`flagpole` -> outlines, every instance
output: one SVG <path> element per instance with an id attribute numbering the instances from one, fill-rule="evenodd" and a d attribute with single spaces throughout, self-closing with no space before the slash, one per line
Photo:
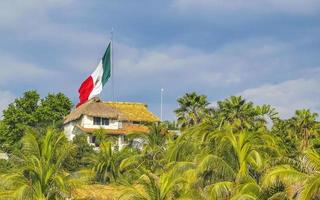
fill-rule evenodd
<path id="1" fill-rule="evenodd" d="M 112 28 L 111 33 L 111 77 L 112 85 L 111 83 L 112 87 L 112 101 L 115 101 L 115 93 L 114 84 L 115 86 L 114 81 L 114 69 L 113 62 L 114 64 L 113 57 L 114 59 L 113 52 L 113 42 L 114 32 L 114 28 Z"/>

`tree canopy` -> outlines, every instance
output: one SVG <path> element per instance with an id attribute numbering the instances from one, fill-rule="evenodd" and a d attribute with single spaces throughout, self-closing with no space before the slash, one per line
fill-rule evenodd
<path id="1" fill-rule="evenodd" d="M 40 128 L 44 129 L 49 126 L 58 126 L 62 121 L 65 115 L 69 113 L 72 107 L 72 102 L 65 95 L 61 93 L 53 94 L 49 94 L 45 98 L 41 99 L 39 94 L 35 90 L 31 90 L 24 93 L 22 97 L 16 98 L 3 112 L 3 119 L 0 123 L 0 149 L 7 150 L 13 150 L 17 146 L 19 141 L 23 136 L 26 130 L 32 128 Z"/>

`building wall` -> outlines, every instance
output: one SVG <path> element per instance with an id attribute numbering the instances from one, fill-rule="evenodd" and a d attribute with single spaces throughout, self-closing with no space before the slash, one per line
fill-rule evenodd
<path id="1" fill-rule="evenodd" d="M 85 128 L 91 128 L 98 129 L 102 128 L 107 129 L 117 129 L 122 128 L 123 123 L 116 120 L 109 120 L 109 125 L 93 125 L 93 117 L 85 115 L 79 119 L 68 123 L 64 125 L 64 130 L 65 134 L 68 139 L 68 140 L 72 140 L 77 133 L 78 129 L 74 129 L 76 125 L 79 125 Z M 127 144 L 125 141 L 125 136 L 123 135 L 119 135 L 118 134 L 117 139 L 115 146 L 119 146 L 118 147 L 119 150 L 123 149 Z M 135 143 L 137 143 L 137 148 L 141 148 L 143 143 L 139 138 Z M 96 144 L 92 143 L 91 143 L 93 135 L 88 135 L 87 139 L 89 144 L 94 145 Z M 125 123 L 131 124 L 133 123 L 123 122 Z"/>
<path id="2" fill-rule="evenodd" d="M 70 122 L 64 125 L 64 132 L 69 141 L 73 139 L 75 135 L 74 130 L 75 125 L 77 125 L 77 124 L 85 128 L 91 128 L 98 129 L 102 128 L 107 129 L 117 129 L 122 128 L 122 122 L 120 122 L 116 120 L 109 120 L 109 125 L 93 125 L 93 117 L 85 115 L 80 118 L 80 119 L 73 121 Z"/>
<path id="3" fill-rule="evenodd" d="M 64 125 L 64 132 L 68 140 L 72 140 L 76 134 L 78 134 L 79 129 L 78 129 L 74 127 L 78 124 L 83 127 L 88 128 L 95 128 L 99 129 L 100 127 L 104 128 L 113 129 L 121 128 L 123 122 L 119 122 L 115 120 L 110 120 L 109 126 L 105 126 L 93 125 L 93 117 L 87 116 L 83 116 L 81 119 L 74 121 L 68 123 Z M 122 149 L 128 144 L 125 140 L 125 135 L 116 135 L 117 139 L 114 145 L 118 147 L 116 148 L 120 150 Z M 142 149 L 144 142 L 144 140 L 140 138 L 136 138 L 135 137 L 133 146 L 138 149 Z M 95 146 L 95 144 L 91 142 L 93 135 L 87 134 L 87 139 L 88 143 L 94 146 Z M 98 149 L 98 146 L 94 148 Z"/>
<path id="4" fill-rule="evenodd" d="M 93 128 L 100 129 L 98 128 L 111 129 L 118 129 L 122 127 L 122 123 L 116 120 L 111 120 L 110 118 L 109 123 L 109 125 L 93 125 L 93 117 L 85 115 L 84 115 L 81 120 L 81 126 L 85 128 Z"/>
<path id="5" fill-rule="evenodd" d="M 74 137 L 75 136 L 73 132 L 74 128 L 75 125 L 79 123 L 79 120 L 75 120 L 77 121 L 72 121 L 64 125 L 64 132 L 68 140 L 72 140 Z"/>

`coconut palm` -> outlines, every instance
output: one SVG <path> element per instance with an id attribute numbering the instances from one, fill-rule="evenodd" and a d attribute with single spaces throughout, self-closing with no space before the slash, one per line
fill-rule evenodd
<path id="1" fill-rule="evenodd" d="M 87 170 L 92 170 L 94 176 L 94 180 L 100 183 L 104 184 L 113 182 L 117 182 L 123 176 L 124 172 L 130 172 L 134 173 L 134 166 L 138 165 L 139 156 L 136 155 L 135 151 L 131 149 L 125 148 L 119 151 L 113 149 L 111 142 L 102 142 L 100 146 L 99 152 L 93 154 L 86 158 L 91 167 Z"/>
<path id="2" fill-rule="evenodd" d="M 188 137 L 186 133 L 183 134 L 176 139 L 177 140 L 169 139 L 166 145 L 166 149 L 164 157 L 165 157 L 167 163 L 173 162 L 192 161 L 193 161 L 195 155 L 196 155 L 201 151 L 199 147 L 199 143 L 193 140 L 195 139 L 193 138 Z"/>
<path id="3" fill-rule="evenodd" d="M 181 175 L 189 169 L 194 168 L 194 163 L 181 162 L 174 165 L 174 166 L 168 169 L 159 176 L 155 174 L 151 173 L 145 169 L 141 169 L 143 175 L 137 180 L 135 184 L 124 187 L 119 198 L 119 199 L 138 200 L 166 200 L 177 199 L 181 194 L 181 183 L 183 183 L 186 178 Z"/>
<path id="4" fill-rule="evenodd" d="M 284 119 L 286 120 L 281 119 L 277 119 L 273 121 L 273 125 L 271 130 L 271 134 L 274 135 L 276 140 L 279 145 L 279 151 L 282 151 L 284 155 L 285 155 L 290 158 L 295 158 L 301 153 L 299 149 L 299 139 L 293 128 L 293 124 L 294 124 L 292 119 Z"/>
<path id="5" fill-rule="evenodd" d="M 175 142 L 168 144 L 167 153 L 169 164 L 177 161 L 182 162 L 190 162 L 194 164 L 194 167 L 181 176 L 186 177 L 185 183 L 183 186 L 182 194 L 185 199 L 189 199 L 194 194 L 200 195 L 194 199 L 201 199 L 202 197 L 211 196 L 212 199 L 257 199 L 261 192 L 258 181 L 264 166 L 271 157 L 278 155 L 276 143 L 272 137 L 264 132 L 265 130 L 254 132 L 243 130 L 236 130 L 231 126 L 225 125 L 219 129 L 213 129 L 206 133 L 207 129 L 203 129 L 201 125 L 192 128 L 181 136 Z M 200 131 L 197 131 L 199 126 Z"/>
<path id="6" fill-rule="evenodd" d="M 309 147 L 311 137 L 315 136 L 320 133 L 320 129 L 316 120 L 317 116 L 318 118 L 318 113 L 313 113 L 308 109 L 305 109 L 301 110 L 297 110 L 294 117 L 293 118 L 293 126 L 295 131 L 302 140 L 301 143 L 300 147 L 302 151 L 303 151 Z"/>
<path id="7" fill-rule="evenodd" d="M 81 178 L 77 176 L 75 177 L 62 169 L 62 163 L 73 148 L 73 146 L 66 139 L 63 133 L 56 132 L 52 129 L 48 129 L 48 130 L 42 141 L 37 140 L 33 133 L 27 133 L 22 140 L 22 144 L 21 155 L 15 158 L 15 168 L 0 176 L 0 187 L 5 188 L 7 191 L 0 194 L 0 199 L 22 199 L 20 200 L 29 199 L 61 199 L 70 197 L 71 191 L 77 182 L 74 178 Z"/>
<path id="8" fill-rule="evenodd" d="M 141 140 L 143 145 L 141 154 L 143 157 L 144 163 L 142 164 L 148 165 L 153 172 L 158 168 L 162 168 L 162 164 L 160 162 L 163 160 L 166 146 L 169 135 L 167 128 L 161 124 L 152 124 L 149 128 L 149 132 L 147 133 L 133 133 L 128 135 L 128 139 L 131 140 L 139 138 Z"/>
<path id="9" fill-rule="evenodd" d="M 216 136 L 217 142 L 219 144 L 216 151 L 221 161 L 214 162 L 220 164 L 224 163 L 223 168 L 214 167 L 217 171 L 215 177 L 221 177 L 225 170 L 229 168 L 229 176 L 217 180 L 206 186 L 207 189 L 210 193 L 211 199 L 259 199 L 261 192 L 261 190 L 258 184 L 258 180 L 264 165 L 272 155 L 276 155 L 277 152 L 273 146 L 274 142 L 271 137 L 262 133 L 258 133 L 246 131 L 242 131 L 234 133 L 231 128 L 227 128 L 225 132 L 219 133 L 223 136 Z M 216 164 L 211 166 L 216 166 Z"/>
<path id="10" fill-rule="evenodd" d="M 198 142 L 201 148 L 203 153 L 212 154 L 216 155 L 224 159 L 237 173 L 239 177 L 246 175 L 253 170 L 261 170 L 264 160 L 270 158 L 271 156 L 275 157 L 280 154 L 277 149 L 277 144 L 275 140 L 272 136 L 267 133 L 265 129 L 261 129 L 256 131 L 240 130 L 234 128 L 234 125 L 227 124 L 222 127 L 218 129 L 211 128 L 213 129 L 208 128 L 208 124 L 205 129 L 202 125 L 198 126 L 201 131 L 196 131 L 197 127 L 191 129 L 191 133 L 185 132 L 192 138 L 188 141 L 194 142 Z"/>
<path id="11" fill-rule="evenodd" d="M 210 192 L 210 200 L 239 200 L 237 199 L 246 200 L 258 200 L 261 194 L 261 189 L 259 185 L 253 180 L 250 180 L 244 183 L 238 183 L 229 181 L 219 182 L 212 185 L 207 188 Z"/>
<path id="12" fill-rule="evenodd" d="M 316 200 L 320 198 L 320 153 L 310 149 L 305 152 L 305 154 L 300 161 L 300 165 L 298 168 L 288 165 L 279 165 L 272 168 L 267 171 L 263 177 L 261 182 L 263 187 L 270 187 L 281 183 L 285 185 L 285 191 L 286 197 L 290 199 L 307 200 Z"/>
<path id="13" fill-rule="evenodd" d="M 177 123 L 182 127 L 189 127 L 200 123 L 204 116 L 207 111 L 207 107 L 209 104 L 205 95 L 198 95 L 197 93 L 193 92 L 191 93 L 187 93 L 182 97 L 177 100 L 179 104 L 179 108 L 175 110 L 175 112 L 177 116 Z"/>
<path id="14" fill-rule="evenodd" d="M 252 125 L 254 121 L 254 117 L 256 114 L 253 103 L 252 102 L 248 102 L 240 96 L 231 96 L 230 98 L 226 99 L 223 101 L 218 101 L 218 112 L 220 119 L 223 122 L 227 122 L 233 124 L 239 124 L 237 125 L 241 128 L 252 126 Z"/>
<path id="15" fill-rule="evenodd" d="M 155 152 L 163 150 L 166 143 L 166 138 L 168 135 L 167 129 L 164 126 L 156 124 L 154 124 L 149 127 L 149 131 L 148 134 L 142 133 L 138 135 L 134 135 L 142 138 L 145 144 L 145 146 L 144 146 L 146 150 L 151 152 Z"/>

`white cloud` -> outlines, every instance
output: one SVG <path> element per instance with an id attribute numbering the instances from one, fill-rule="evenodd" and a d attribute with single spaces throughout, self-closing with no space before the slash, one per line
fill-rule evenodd
<path id="1" fill-rule="evenodd" d="M 44 0 L 46 1 L 40 0 L 2 0 L 0 3 L 0 27 L 13 28 L 18 28 L 17 25 L 29 24 L 33 21 L 37 21 L 47 17 L 46 12 L 51 8 L 59 8 L 69 5 L 74 0 Z"/>
<path id="2" fill-rule="evenodd" d="M 1 115 L 0 116 L 0 120 L 2 117 L 2 111 L 7 108 L 8 105 L 13 101 L 15 97 L 11 92 L 7 91 L 1 91 L 0 89 L 0 111 Z"/>
<path id="3" fill-rule="evenodd" d="M 310 109 L 314 112 L 320 112 L 320 92 L 319 87 L 320 83 L 320 79 L 306 79 L 303 78 L 299 79 L 286 81 L 278 84 L 270 84 L 251 89 L 247 89 L 239 94 L 251 101 L 258 104 L 269 104 L 275 107 L 278 111 L 281 117 L 286 118 L 293 116 L 295 110 L 305 108 Z"/>
<path id="4" fill-rule="evenodd" d="M 196 0 L 198 1 L 192 0 L 175 0 L 173 5 L 180 10 L 184 11 L 195 10 L 207 11 L 212 12 L 212 14 L 228 11 L 231 12 L 237 11 L 244 12 L 262 13 L 279 12 L 299 14 L 310 14 L 315 13 L 319 10 L 320 6 L 320 2 L 317 0 L 256 0 Z"/>
<path id="5" fill-rule="evenodd" d="M 17 58 L 7 54 L 1 53 L 0 56 L 0 85 L 7 85 L 9 86 L 20 82 L 26 83 L 36 81 L 50 76 L 54 76 L 55 72 L 53 70 L 49 70 L 44 68 L 42 68 L 32 63 L 22 61 Z"/>
<path id="6" fill-rule="evenodd" d="M 228 44 L 215 51 L 207 52 L 184 46 L 180 46 L 176 45 L 167 47 L 148 49 L 130 47 L 124 44 L 115 44 L 115 50 L 116 54 L 115 61 L 115 67 L 116 75 L 122 77 L 118 79 L 129 81 L 138 80 L 152 80 L 153 83 L 162 84 L 168 83 L 173 84 L 180 80 L 185 83 L 177 86 L 187 88 L 191 86 L 198 85 L 198 87 L 207 87 L 208 89 L 226 87 L 226 86 L 242 84 L 246 82 L 257 81 L 264 78 L 273 76 L 276 69 L 280 73 L 286 73 L 287 70 L 293 69 L 296 65 L 292 56 L 288 56 L 289 52 L 294 48 L 292 46 L 281 42 L 264 39 L 259 40 L 245 41 L 238 43 Z"/>

